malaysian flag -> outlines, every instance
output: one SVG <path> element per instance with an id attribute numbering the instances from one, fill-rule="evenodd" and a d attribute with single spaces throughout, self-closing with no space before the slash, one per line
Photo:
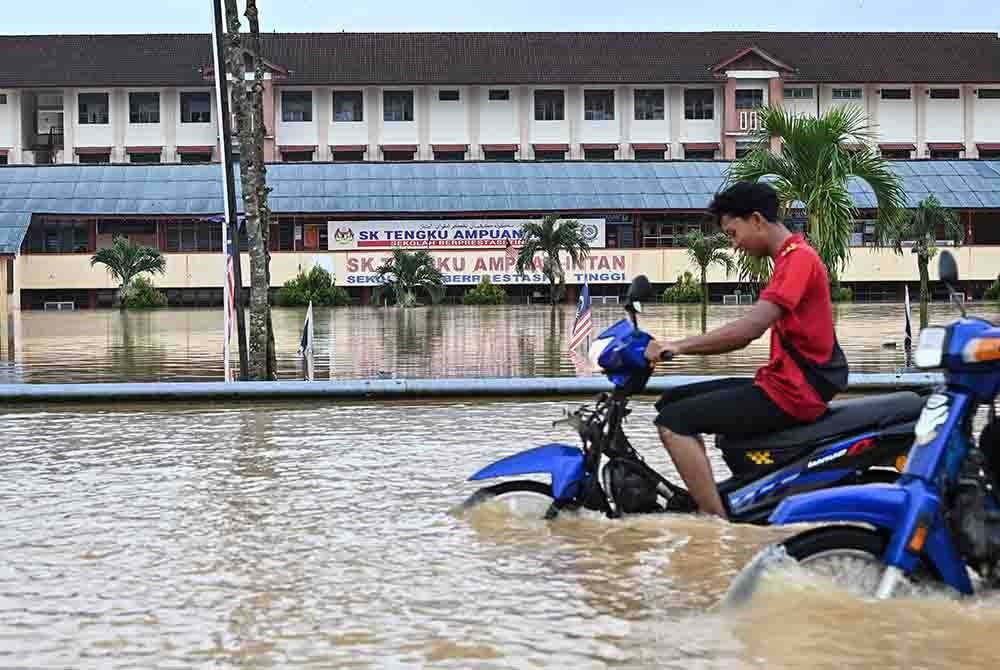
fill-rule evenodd
<path id="1" fill-rule="evenodd" d="M 231 360 L 231 345 L 232 335 L 236 319 L 235 300 L 234 257 L 229 243 L 224 245 L 226 259 L 225 266 L 224 295 L 224 381 L 229 382 L 234 381 Z M 224 222 L 223 239 L 228 240 L 228 231 Z"/>
<path id="2" fill-rule="evenodd" d="M 585 283 L 582 290 L 577 306 L 577 311 L 570 338 L 569 349 L 574 350 L 578 348 L 581 343 L 587 340 L 589 349 L 589 339 L 593 331 L 593 326 L 591 314 L 591 301 L 588 283 Z"/>
<path id="3" fill-rule="evenodd" d="M 314 370 L 313 347 L 314 332 L 313 307 L 312 302 L 310 300 L 300 342 L 299 354 L 303 357 L 304 371 L 306 380 L 310 381 L 314 381 Z"/>
<path id="4" fill-rule="evenodd" d="M 518 255 L 518 251 L 516 247 L 508 240 L 506 246 L 506 257 L 509 262 L 509 264 L 513 264 L 517 262 Z"/>
<path id="5" fill-rule="evenodd" d="M 908 289 L 908 285 L 905 285 L 905 301 L 904 305 L 905 319 L 905 334 L 904 341 L 905 365 L 909 367 L 912 361 L 911 357 L 912 343 L 912 331 L 910 310 L 911 310 L 910 298 Z"/>

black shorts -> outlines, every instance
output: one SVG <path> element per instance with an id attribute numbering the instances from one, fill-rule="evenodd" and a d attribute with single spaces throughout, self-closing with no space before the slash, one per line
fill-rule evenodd
<path id="1" fill-rule="evenodd" d="M 772 401 L 768 395 L 750 379 L 724 379 L 681 386 L 667 391 L 655 404 L 659 413 L 653 423 L 679 435 L 690 436 L 705 434 L 735 436 L 747 436 L 775 432 L 797 426 L 802 422 L 786 413 Z"/>

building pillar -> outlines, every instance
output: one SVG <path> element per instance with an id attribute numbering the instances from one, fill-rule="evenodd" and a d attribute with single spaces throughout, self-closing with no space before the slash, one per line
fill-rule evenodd
<path id="1" fill-rule="evenodd" d="M 75 163 L 76 129 L 78 118 L 77 89 L 64 89 L 63 92 L 63 163 Z"/>
<path id="2" fill-rule="evenodd" d="M 531 131 L 533 124 L 534 117 L 533 96 L 533 88 L 526 86 L 521 86 L 516 89 L 518 98 L 516 102 L 517 106 L 517 114 L 519 119 L 520 135 L 520 148 L 518 154 L 518 160 L 528 160 L 533 158 L 533 151 L 531 145 Z"/>
<path id="3" fill-rule="evenodd" d="M 275 99 L 276 93 L 272 79 L 268 78 L 264 80 L 262 95 L 263 113 L 265 127 L 264 156 L 265 162 L 273 162 L 276 158 L 276 132 Z"/>
<path id="4" fill-rule="evenodd" d="M 465 101 L 466 111 L 468 150 L 466 157 L 469 160 L 479 160 L 484 157 L 481 150 L 481 109 L 482 89 L 477 86 L 466 86 L 462 93 Z"/>
<path id="5" fill-rule="evenodd" d="M 417 152 L 415 158 L 419 160 L 434 160 L 433 151 L 430 145 L 430 120 L 431 98 L 435 90 L 427 86 L 415 87 L 414 93 L 415 97 L 414 103 L 417 126 Z"/>
<path id="6" fill-rule="evenodd" d="M 915 130 L 914 134 L 916 150 L 915 158 L 923 158 L 928 155 L 926 142 L 927 136 L 927 125 L 926 121 L 927 111 L 927 95 L 925 91 L 925 85 L 921 84 L 913 84 L 912 97 L 915 107 Z"/>
<path id="7" fill-rule="evenodd" d="M 7 352 L 9 339 L 9 303 L 7 290 L 8 286 L 8 265 L 12 256 L 0 255 L 0 351 Z"/>
<path id="8" fill-rule="evenodd" d="M 784 104 L 784 80 L 780 78 L 773 78 L 769 80 L 769 89 L 768 102 L 770 107 L 782 109 Z M 781 150 L 781 137 L 772 137 L 770 141 L 771 151 L 776 154 L 780 154 Z"/>
<path id="9" fill-rule="evenodd" d="M 368 140 L 368 149 L 364 160 L 373 161 L 381 160 L 380 145 L 382 141 L 383 123 L 382 98 L 380 89 L 376 87 L 367 87 L 364 92 L 365 98 L 364 112 L 367 116 Z"/>
<path id="10" fill-rule="evenodd" d="M 723 156 L 724 160 L 734 160 L 736 156 L 736 138 L 729 133 L 739 130 L 735 102 L 735 96 L 737 80 L 733 78 L 729 78 L 726 82 L 724 89 L 723 119 L 721 124 L 722 132 L 721 142 L 722 146 Z"/>
<path id="11" fill-rule="evenodd" d="M 975 111 L 976 87 L 972 85 L 966 85 L 962 87 L 961 96 L 962 94 L 964 120 L 963 127 L 964 132 L 963 141 L 965 144 L 965 151 L 964 156 L 967 158 L 978 158 L 978 150 L 975 139 Z"/>
<path id="12" fill-rule="evenodd" d="M 175 88 L 166 88 L 161 91 L 161 118 L 163 130 L 161 156 L 161 163 L 179 163 L 180 159 L 177 153 L 177 132 L 180 121 L 180 91 Z"/>
<path id="13" fill-rule="evenodd" d="M 568 124 L 568 141 L 569 145 L 568 160 L 583 159 L 583 150 L 581 144 L 580 132 L 584 116 L 584 96 L 582 86 L 570 86 L 566 88 L 565 109 L 565 117 Z"/>
<path id="14" fill-rule="evenodd" d="M 632 87 L 620 86 L 615 89 L 615 112 L 619 121 L 619 159 L 627 159 L 632 158 L 631 150 L 631 124 L 634 117 L 634 95 Z"/>
<path id="15" fill-rule="evenodd" d="M 670 148 L 668 158 L 677 159 L 683 158 L 683 147 L 681 134 L 682 124 L 684 117 L 684 88 L 680 85 L 672 85 L 666 88 L 668 97 L 665 101 L 665 106 L 668 110 Z"/>
<path id="16" fill-rule="evenodd" d="M 331 125 L 333 119 L 332 94 L 331 89 L 325 88 L 313 89 L 313 96 L 316 103 L 318 131 L 318 145 L 313 159 L 317 161 L 332 161 L 329 136 Z"/>

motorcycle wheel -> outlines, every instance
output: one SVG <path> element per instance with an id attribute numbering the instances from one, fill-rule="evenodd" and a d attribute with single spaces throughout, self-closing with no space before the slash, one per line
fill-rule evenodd
<path id="1" fill-rule="evenodd" d="M 830 580 L 837 586 L 863 597 L 874 597 L 886 567 L 881 560 L 889 538 L 885 535 L 870 529 L 854 526 L 830 526 L 807 531 L 792 537 L 782 543 L 786 553 L 808 573 Z M 898 596 L 914 595 L 922 581 L 933 581 L 924 569 L 920 567 L 910 578 L 900 580 L 894 595 Z"/>
<path id="2" fill-rule="evenodd" d="M 480 505 L 487 502 L 501 504 L 506 507 L 508 512 L 517 516 L 524 516 L 538 518 L 545 518 L 554 500 L 551 485 L 545 483 L 529 480 L 516 480 L 501 483 L 480 489 L 474 493 L 462 503 L 461 509 L 466 510 Z"/>

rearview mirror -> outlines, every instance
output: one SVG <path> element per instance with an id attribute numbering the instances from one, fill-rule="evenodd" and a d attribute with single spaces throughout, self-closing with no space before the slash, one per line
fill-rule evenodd
<path id="1" fill-rule="evenodd" d="M 958 282 L 959 276 L 957 264 L 952 254 L 948 251 L 944 251 L 940 253 L 939 264 L 939 277 L 941 281 L 953 286 Z"/>

